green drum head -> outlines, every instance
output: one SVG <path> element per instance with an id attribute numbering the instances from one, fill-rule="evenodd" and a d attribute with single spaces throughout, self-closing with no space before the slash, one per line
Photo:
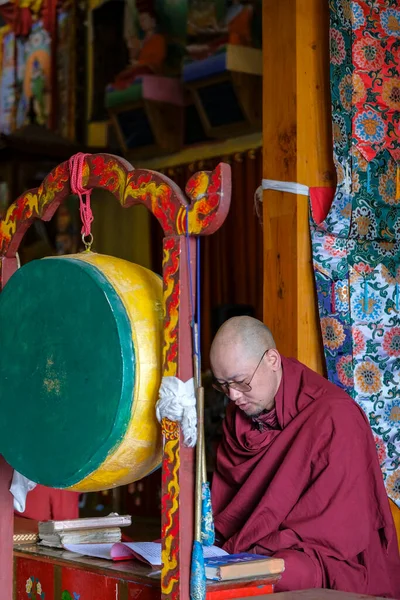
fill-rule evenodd
<path id="1" fill-rule="evenodd" d="M 31 262 L 15 273 L 0 295 L 0 411 L 0 452 L 15 469 L 33 481 L 52 487 L 70 487 L 97 469 L 122 439 L 127 429 L 131 413 L 135 380 L 135 359 L 130 322 L 123 304 L 115 290 L 99 269 L 78 259 L 54 258 Z"/>

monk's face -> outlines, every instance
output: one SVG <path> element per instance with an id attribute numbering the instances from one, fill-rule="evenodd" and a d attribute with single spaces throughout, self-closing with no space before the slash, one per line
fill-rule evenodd
<path id="1" fill-rule="evenodd" d="M 270 410 L 274 407 L 276 394 L 281 380 L 281 361 L 279 353 L 276 349 L 271 349 L 266 352 L 261 350 L 259 359 L 251 358 L 245 358 L 243 352 L 239 346 L 234 345 L 230 347 L 225 346 L 216 352 L 212 358 L 212 369 L 214 376 L 219 383 L 231 384 L 226 389 L 227 396 L 247 415 L 253 417 L 258 415 L 265 410 Z"/>

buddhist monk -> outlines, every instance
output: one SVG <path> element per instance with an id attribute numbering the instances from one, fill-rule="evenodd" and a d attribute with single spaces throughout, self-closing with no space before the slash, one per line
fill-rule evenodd
<path id="1" fill-rule="evenodd" d="M 223 426 L 223 438 L 218 450 L 212 492 L 217 538 L 228 553 L 249 552 L 282 557 L 285 562 L 285 572 L 276 587 L 276 592 L 312 588 L 326 588 L 391 598 L 400 598 L 400 561 L 395 529 L 369 423 L 361 408 L 343 391 L 296 360 L 280 355 L 269 328 L 252 317 L 234 317 L 223 324 L 213 342 L 210 356 L 215 386 L 230 399 Z"/>

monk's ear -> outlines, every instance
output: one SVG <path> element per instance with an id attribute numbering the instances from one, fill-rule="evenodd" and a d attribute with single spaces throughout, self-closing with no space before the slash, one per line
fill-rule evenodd
<path id="1" fill-rule="evenodd" d="M 270 349 L 266 355 L 266 360 L 267 360 L 270 367 L 273 371 L 278 371 L 281 367 L 281 358 L 279 353 L 277 349 L 273 348 L 271 349 Z"/>

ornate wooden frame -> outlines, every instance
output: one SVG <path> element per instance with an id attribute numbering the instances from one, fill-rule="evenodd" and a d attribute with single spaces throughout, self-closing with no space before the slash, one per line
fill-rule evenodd
<path id="1" fill-rule="evenodd" d="M 136 169 L 124 159 L 108 154 L 86 155 L 83 171 L 83 185 L 88 189 L 103 188 L 111 192 L 124 209 L 136 204 L 144 204 L 159 221 L 164 231 L 163 260 L 164 318 L 163 376 L 175 375 L 185 381 L 193 376 L 188 260 L 188 250 L 192 264 L 196 264 L 196 246 L 194 236 L 210 235 L 221 227 L 229 211 L 231 192 L 231 174 L 229 165 L 221 164 L 212 172 L 200 172 L 193 175 L 186 185 L 186 194 L 169 178 L 155 171 Z M 164 442 L 162 469 L 162 597 L 170 599 L 189 599 L 189 582 L 193 532 L 194 482 L 194 450 L 184 446 L 178 423 L 163 420 L 162 427 Z M 39 188 L 27 191 L 9 207 L 5 216 L 0 222 L 0 288 L 1 290 L 18 267 L 17 251 L 23 236 L 35 219 L 50 220 L 59 206 L 71 194 L 69 164 L 67 160 L 55 168 L 44 180 Z M 0 582 L 4 600 L 12 600 L 12 504 L 8 490 L 11 471 L 0 456 Z"/>

